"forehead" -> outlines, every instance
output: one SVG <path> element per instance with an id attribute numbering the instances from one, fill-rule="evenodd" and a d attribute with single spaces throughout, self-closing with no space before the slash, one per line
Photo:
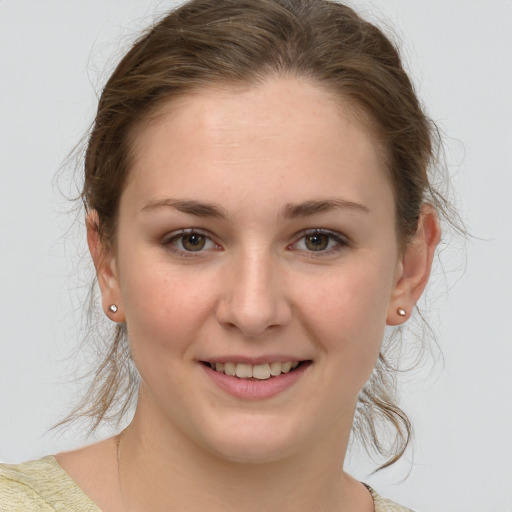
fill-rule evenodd
<path id="1" fill-rule="evenodd" d="M 134 153 L 129 180 L 140 196 L 153 195 L 166 186 L 186 196 L 208 195 L 214 186 L 222 186 L 221 195 L 226 195 L 230 189 L 237 188 L 238 196 L 250 196 L 261 189 L 273 196 L 278 189 L 280 197 L 289 193 L 291 202 L 306 200 L 313 194 L 318 196 L 333 195 L 333 190 L 353 196 L 345 199 L 361 201 L 370 197 L 379 188 L 389 188 L 382 151 L 375 136 L 354 110 L 324 89 L 306 80 L 290 78 L 273 78 L 256 86 L 233 88 L 208 87 L 172 101 L 165 105 L 158 114 L 138 130 L 134 140 Z"/>

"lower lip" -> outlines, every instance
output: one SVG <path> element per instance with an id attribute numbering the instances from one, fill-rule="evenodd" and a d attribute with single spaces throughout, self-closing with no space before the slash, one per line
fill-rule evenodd
<path id="1" fill-rule="evenodd" d="M 310 366 L 311 362 L 303 362 L 299 367 L 288 373 L 284 373 L 266 380 L 248 379 L 239 378 L 235 376 L 229 376 L 214 370 L 201 362 L 201 365 L 206 373 L 222 390 L 235 397 L 243 399 L 256 400 L 261 399 L 270 398 L 284 391 L 292 386 L 303 376 L 306 369 Z"/>

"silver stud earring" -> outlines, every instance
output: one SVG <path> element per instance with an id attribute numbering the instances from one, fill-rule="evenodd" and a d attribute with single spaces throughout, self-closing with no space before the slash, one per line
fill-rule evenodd
<path id="1" fill-rule="evenodd" d="M 115 313 L 119 310 L 118 309 L 117 305 L 113 304 L 109 306 L 109 311 L 113 313 Z"/>
<path id="2" fill-rule="evenodd" d="M 406 316 L 406 310 L 400 307 L 399 306 L 396 311 L 398 315 L 402 317 Z"/>

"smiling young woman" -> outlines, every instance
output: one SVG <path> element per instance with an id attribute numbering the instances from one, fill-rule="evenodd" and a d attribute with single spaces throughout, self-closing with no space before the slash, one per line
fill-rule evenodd
<path id="1" fill-rule="evenodd" d="M 394 47 L 379 30 L 344 5 L 323 0 L 195 0 L 170 13 L 138 41 L 120 63 L 104 89 L 86 151 L 84 193 L 89 246 L 101 291 L 103 310 L 117 326 L 109 356 L 98 371 L 96 393 L 87 412 L 101 422 L 121 391 L 123 367 L 136 374 L 136 410 L 130 425 L 116 437 L 76 451 L 0 470 L 1 510 L 59 509 L 118 511 L 167 510 L 228 510 L 376 512 L 407 510 L 380 497 L 341 470 L 357 407 L 357 424 L 375 434 L 375 415 L 387 418 L 397 430 L 398 441 L 388 463 L 399 459 L 408 441 L 409 421 L 393 401 L 386 379 L 386 364 L 381 348 L 385 327 L 406 323 L 426 285 L 440 233 L 437 211 L 445 206 L 431 187 L 427 172 L 433 159 L 433 129 L 422 111 Z"/>

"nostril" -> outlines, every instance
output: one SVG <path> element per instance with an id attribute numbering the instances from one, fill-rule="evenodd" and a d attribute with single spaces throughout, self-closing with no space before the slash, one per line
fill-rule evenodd
<path id="1" fill-rule="evenodd" d="M 218 303 L 215 313 L 216 319 L 223 328 L 229 330 L 237 330 L 247 338 L 254 339 L 264 337 L 270 332 L 289 323 L 292 317 L 290 306 L 283 296 L 281 287 L 276 290 L 276 286 L 264 279 L 243 279 L 241 283 L 230 287 L 228 282 L 226 294 Z"/>

